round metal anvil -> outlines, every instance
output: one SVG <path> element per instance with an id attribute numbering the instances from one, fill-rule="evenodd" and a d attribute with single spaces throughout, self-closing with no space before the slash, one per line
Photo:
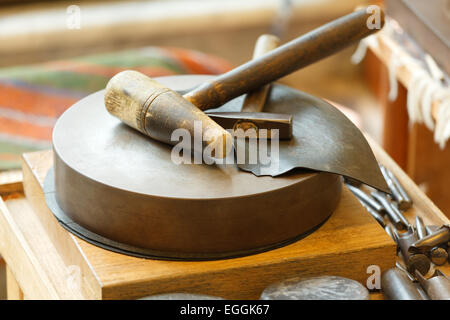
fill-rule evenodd
<path id="1" fill-rule="evenodd" d="M 239 169 L 234 165 L 176 164 L 171 161 L 171 147 L 154 140 L 126 126 L 107 112 L 104 106 L 104 92 L 100 91 L 81 100 L 65 112 L 58 120 L 53 132 L 54 166 L 46 178 L 44 189 L 48 206 L 65 228 L 87 241 L 107 249 L 131 255 L 150 258 L 199 260 L 235 257 L 259 252 L 282 246 L 297 240 L 319 227 L 332 213 L 339 202 L 341 191 L 341 179 L 339 175 L 297 169 L 278 177 L 260 176 Z M 280 85 L 273 85 L 268 112 L 275 112 L 271 106 L 277 106 L 285 112 L 290 112 L 305 100 L 325 104 L 322 100 Z M 205 76 L 177 76 L 156 79 L 174 90 L 186 90 L 204 81 Z M 220 107 L 220 111 L 234 111 L 239 109 L 242 102 L 241 96 Z M 289 99 L 277 101 L 278 97 L 284 97 L 288 93 Z"/>

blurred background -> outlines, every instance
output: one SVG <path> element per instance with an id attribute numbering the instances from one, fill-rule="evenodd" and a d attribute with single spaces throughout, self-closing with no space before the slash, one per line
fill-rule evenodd
<path id="1" fill-rule="evenodd" d="M 0 83 L 5 84 L 0 89 L 0 125 L 7 129 L 0 130 L 0 169 L 14 169 L 20 166 L 20 153 L 26 150 L 50 148 L 51 128 L 58 116 L 70 105 L 84 96 L 103 87 L 111 76 L 123 69 L 138 68 L 151 76 L 168 75 L 178 73 L 220 73 L 251 59 L 254 45 L 258 36 L 264 33 L 274 33 L 285 42 L 336 18 L 351 12 L 358 6 L 381 2 L 360 0 L 195 0 L 129 1 L 40 1 L 0 0 Z M 349 60 L 356 47 L 352 47 L 336 55 L 284 78 L 281 82 L 309 93 L 329 99 L 362 113 L 361 123 L 376 139 L 381 136 L 380 118 L 372 114 L 377 112 L 376 103 L 362 79 L 362 65 L 355 66 Z"/>
<path id="2" fill-rule="evenodd" d="M 20 154 L 27 151 L 51 148 L 51 130 L 58 116 L 74 103 L 85 96 L 104 87 L 111 76 L 124 69 L 135 69 L 154 77 L 182 73 L 219 74 L 252 58 L 254 43 L 260 34 L 269 33 L 277 35 L 285 42 L 334 19 L 351 12 L 359 6 L 374 4 L 385 7 L 392 22 L 389 30 L 359 46 L 355 45 L 333 56 L 283 78 L 280 82 L 334 102 L 365 132 L 377 141 L 446 214 L 450 216 L 450 193 L 447 186 L 450 178 L 450 148 L 445 138 L 445 129 L 450 133 L 450 122 L 448 98 L 430 98 L 429 106 L 435 124 L 441 116 L 439 138 L 434 127 L 419 120 L 413 121 L 407 105 L 419 89 L 413 79 L 421 69 L 448 93 L 448 72 L 450 33 L 450 2 L 446 0 L 338 0 L 202 0 L 76 1 L 0 0 L 0 169 L 15 177 L 20 176 Z M 446 102 L 446 112 L 438 111 Z"/>

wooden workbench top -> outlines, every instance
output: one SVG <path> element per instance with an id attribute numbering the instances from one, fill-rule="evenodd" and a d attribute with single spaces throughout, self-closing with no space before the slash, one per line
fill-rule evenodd
<path id="1" fill-rule="evenodd" d="M 349 191 L 345 189 L 339 206 L 330 219 L 317 231 L 296 243 L 264 253 L 233 259 L 198 262 L 183 262 L 141 259 L 107 251 L 81 240 L 61 227 L 46 206 L 42 190 L 44 178 L 52 163 L 52 153 L 48 151 L 24 154 L 24 188 L 26 197 L 14 197 L 0 203 L 0 249 L 8 265 L 9 272 L 13 275 L 26 298 L 38 299 L 133 299 L 152 294 L 180 291 L 207 294 L 233 299 L 257 299 L 262 290 L 269 284 L 293 276 L 307 277 L 322 275 L 339 275 L 357 280 L 364 284 L 369 276 L 367 266 L 378 265 L 382 271 L 395 265 L 395 244 Z M 417 213 L 422 216 L 426 224 L 436 224 L 449 223 L 447 219 L 421 191 L 376 144 L 370 141 L 378 160 L 393 171 L 408 191 L 415 205 L 406 215 L 411 222 Z M 371 298 L 380 299 L 383 295 L 374 293 Z"/>

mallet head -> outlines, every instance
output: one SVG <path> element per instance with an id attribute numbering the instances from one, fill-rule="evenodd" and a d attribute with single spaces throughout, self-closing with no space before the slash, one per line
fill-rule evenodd
<path id="1" fill-rule="evenodd" d="M 170 144 L 175 144 L 179 141 L 171 141 L 172 133 L 177 129 L 186 129 L 194 138 L 194 122 L 199 121 L 202 126 L 202 139 L 204 146 L 208 146 L 212 150 L 211 156 L 218 158 L 225 158 L 232 146 L 232 136 L 203 112 L 176 92 L 164 86 L 141 73 L 130 70 L 117 73 L 107 84 L 105 95 L 105 105 L 108 112 L 133 128 L 159 141 Z"/>

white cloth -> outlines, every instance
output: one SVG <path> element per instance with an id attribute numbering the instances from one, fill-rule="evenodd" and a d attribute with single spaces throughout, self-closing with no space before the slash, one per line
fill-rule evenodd
<path id="1" fill-rule="evenodd" d="M 443 149 L 450 138 L 450 87 L 442 85 L 442 73 L 429 55 L 426 61 L 430 66 L 429 70 L 435 71 L 430 75 L 417 60 L 406 55 L 395 55 L 395 48 L 391 48 L 391 57 L 387 67 L 388 67 L 389 80 L 390 88 L 388 97 L 390 101 L 395 101 L 398 94 L 398 89 L 397 72 L 399 68 L 406 67 L 412 74 L 408 86 L 407 103 L 407 107 L 410 123 L 424 123 L 429 130 L 434 131 L 434 140 Z M 356 51 L 351 58 L 351 63 L 358 64 L 363 60 L 367 51 L 368 46 L 378 48 L 377 33 L 360 41 Z M 439 108 L 435 120 L 432 115 L 433 105 L 437 100 L 439 103 Z M 382 31 L 385 35 L 393 32 L 388 23 Z"/>

